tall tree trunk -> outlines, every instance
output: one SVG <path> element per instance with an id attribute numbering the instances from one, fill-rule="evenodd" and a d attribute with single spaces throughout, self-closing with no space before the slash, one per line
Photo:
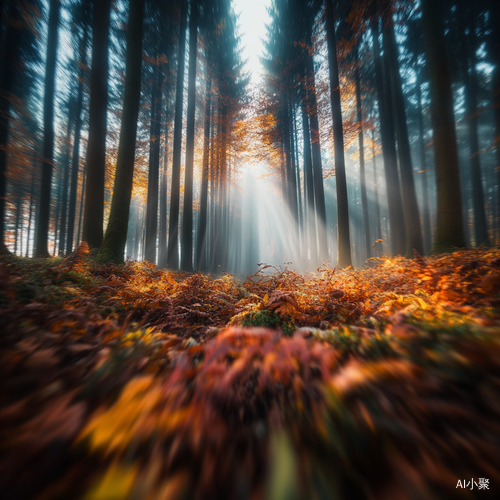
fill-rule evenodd
<path id="1" fill-rule="evenodd" d="M 447 252 L 465 246 L 463 228 L 460 178 L 451 85 L 440 7 L 431 0 L 422 0 L 425 49 L 426 53 L 430 77 L 431 113 L 434 136 L 434 143 L 436 174 L 437 200 L 437 221 L 435 235 L 432 249 L 433 253 Z"/>
<path id="2" fill-rule="evenodd" d="M 349 228 L 349 213 L 346 176 L 344 151 L 342 115 L 340 95 L 340 87 L 337 54 L 334 13 L 332 0 L 327 0 L 326 7 L 326 19 L 330 84 L 333 127 L 336 181 L 337 199 L 337 209 L 338 255 L 337 263 L 339 267 L 346 267 L 351 265 L 351 248 Z"/>
<path id="3" fill-rule="evenodd" d="M 378 183 L 376 163 L 375 142 L 375 133 L 373 128 L 372 131 L 372 144 L 373 166 L 374 190 L 375 217 L 375 224 L 376 232 L 375 239 L 381 239 L 382 237 L 381 219 L 379 198 L 378 189 Z"/>
<path id="4" fill-rule="evenodd" d="M 318 263 L 316 224 L 316 214 L 314 200 L 314 187 L 310 137 L 309 121 L 307 112 L 306 93 L 304 87 L 305 83 L 301 82 L 302 117 L 303 123 L 303 138 L 304 144 L 303 148 L 304 162 L 304 179 L 306 199 L 305 214 L 307 241 L 305 247 L 306 251 L 310 249 L 311 260 L 310 267 L 315 268 Z"/>
<path id="5" fill-rule="evenodd" d="M 158 234 L 159 240 L 159 244 L 158 267 L 163 268 L 167 267 L 167 197 L 168 175 L 168 133 L 169 127 L 168 118 L 166 118 L 165 123 L 163 161 L 163 170 L 161 178 L 160 195 L 160 216 Z M 166 110 L 165 116 L 168 117 L 168 110 Z"/>
<path id="6" fill-rule="evenodd" d="M 89 134 L 86 164 L 87 172 L 87 185 L 85 201 L 83 228 L 83 238 L 88 244 L 90 248 L 100 248 L 103 238 L 106 145 L 106 131 L 108 92 L 108 73 L 109 69 L 108 58 L 109 31 L 111 4 L 112 0 L 99 0 L 94 3 L 92 55 L 91 83 L 89 113 Z"/>
<path id="7" fill-rule="evenodd" d="M 298 207 L 298 225 L 299 229 L 300 249 L 300 253 L 301 263 L 303 263 L 305 259 L 304 240 L 305 240 L 304 233 L 304 226 L 303 203 L 302 191 L 301 184 L 300 163 L 298 141 L 298 127 L 296 121 L 296 116 L 295 109 L 292 105 L 294 137 L 296 147 L 295 149 L 296 157 L 295 159 L 297 167 L 296 170 L 297 193 Z"/>
<path id="8" fill-rule="evenodd" d="M 126 260 L 133 259 L 134 241 L 135 237 L 136 225 L 136 214 L 138 207 L 138 203 L 137 198 L 132 198 L 130 206 L 129 217 L 127 231 L 125 255 Z"/>
<path id="9" fill-rule="evenodd" d="M 290 176 L 289 180 L 292 211 L 295 223 L 296 230 L 298 231 L 299 217 L 298 210 L 297 187 L 297 167 L 295 159 L 295 146 L 293 120 L 293 113 L 289 95 L 287 93 L 287 129 L 286 138 L 289 150 L 288 152 L 290 157 Z M 297 241 L 298 243 L 298 234 L 296 234 Z"/>
<path id="10" fill-rule="evenodd" d="M 78 87 L 78 93 L 75 114 L 76 112 L 76 120 L 72 155 L 71 170 L 70 193 L 69 199 L 68 220 L 66 250 L 66 254 L 70 254 L 73 250 L 74 232 L 76 213 L 78 177 L 79 171 L 80 149 L 80 144 L 82 124 L 83 119 L 82 116 L 85 75 L 87 60 L 88 27 L 84 24 L 83 33 L 80 42 L 79 57 L 80 67 Z"/>
<path id="11" fill-rule="evenodd" d="M 181 251 L 181 269 L 188 272 L 192 271 L 193 266 L 192 262 L 193 256 L 193 176 L 195 127 L 196 89 L 196 70 L 197 60 L 198 0 L 191 0 L 190 29 L 190 37 L 189 42 L 190 46 L 189 59 L 188 82 L 188 99 L 187 120 L 186 143 L 186 157 L 184 191 L 184 200 L 182 226 Z"/>
<path id="12" fill-rule="evenodd" d="M 207 269 L 213 269 L 214 259 L 215 224 L 216 204 L 216 176 L 218 152 L 216 130 L 220 130 L 218 126 L 219 122 L 218 103 L 219 105 L 218 90 L 218 82 L 212 77 L 213 81 L 212 84 L 214 87 L 211 120 L 211 137 L 210 160 L 209 170 L 210 182 L 210 209 L 208 221 L 209 224 L 207 228 L 208 233 L 207 240 Z"/>
<path id="13" fill-rule="evenodd" d="M 187 9 L 188 2 L 184 1 L 182 4 L 179 37 L 179 48 L 177 68 L 176 96 L 174 128 L 173 158 L 169 226 L 169 233 L 167 253 L 167 264 L 169 268 L 177 269 L 179 265 L 178 234 L 179 228 L 180 183 L 180 167 L 182 147 L 182 127 L 184 76 L 185 56 L 186 25 Z"/>
<path id="14" fill-rule="evenodd" d="M 361 87 L 359 67 L 359 49 L 358 42 L 355 46 L 355 53 L 356 61 L 355 72 L 356 94 L 358 132 L 360 163 L 360 174 L 361 196 L 364 227 L 364 233 L 366 257 L 368 259 L 371 255 L 371 243 L 370 226 L 366 185 L 365 163 L 364 150 L 363 121 L 361 94 Z"/>
<path id="15" fill-rule="evenodd" d="M 34 201 L 35 187 L 35 179 L 36 165 L 34 161 L 31 180 L 30 197 L 29 205 L 28 224 L 27 230 L 26 247 L 26 251 L 25 253 L 26 259 L 29 255 L 29 245 L 31 233 L 32 221 L 32 217 Z"/>
<path id="16" fill-rule="evenodd" d="M 0 253 L 6 252 L 5 239 L 5 226 L 7 183 L 7 150 L 9 134 L 11 103 L 11 94 L 14 90 L 15 78 L 19 64 L 20 56 L 21 31 L 18 26 L 21 22 L 21 14 L 16 2 L 10 2 L 5 21 L 5 36 L 4 45 L 5 49 L 2 54 L 3 64 L 2 71 L 0 77 Z"/>
<path id="17" fill-rule="evenodd" d="M 15 214 L 14 233 L 14 254 L 17 255 L 18 253 L 19 230 L 21 210 L 21 196 L 17 194 L 16 198 L 15 209 L 16 216 Z"/>
<path id="18" fill-rule="evenodd" d="M 111 261 L 118 263 L 123 263 L 128 227 L 133 181 L 138 115 L 140 102 L 143 28 L 144 0 L 130 0 L 129 19 L 127 34 L 126 69 L 123 110 L 116 170 L 111 208 L 106 233 L 97 259 L 102 262 Z"/>
<path id="19" fill-rule="evenodd" d="M 474 217 L 474 237 L 476 246 L 485 245 L 489 245 L 485 208 L 481 169 L 478 130 L 477 103 L 476 48 L 475 23 L 475 19 L 473 19 L 469 28 L 470 33 L 468 37 L 465 32 L 465 24 L 463 20 L 464 13 L 460 13 L 460 25 L 462 48 L 465 57 L 464 64 L 465 96 L 466 112 L 468 124 L 470 155 L 470 173 L 472 184 L 472 205 Z"/>
<path id="20" fill-rule="evenodd" d="M 57 171 L 57 178 L 55 184 L 55 189 L 56 193 L 54 206 L 53 208 L 54 216 L 53 214 L 54 226 L 53 253 L 56 256 L 56 244 L 58 236 L 59 227 L 60 219 L 60 213 L 62 193 L 62 187 L 63 169 L 60 165 Z"/>
<path id="21" fill-rule="evenodd" d="M 155 264 L 156 262 L 156 253 L 158 230 L 158 206 L 159 184 L 159 151 L 156 146 L 159 146 L 159 136 L 156 125 L 157 117 L 157 109 L 161 110 L 161 103 L 158 102 L 158 95 L 162 95 L 161 84 L 161 74 L 160 67 L 157 60 L 155 66 L 152 86 L 151 105 L 150 136 L 150 149 L 148 178 L 146 225 L 145 254 L 145 260 Z"/>
<path id="22" fill-rule="evenodd" d="M 495 122 L 494 135 L 494 144 L 496 147 L 496 166 L 495 170 L 497 175 L 496 184 L 496 204 L 499 210 L 497 224 L 498 237 L 500 240 L 500 3 L 495 1 L 491 2 L 491 8 L 492 46 L 491 55 L 495 65 L 493 77 L 493 102 Z"/>
<path id="23" fill-rule="evenodd" d="M 328 252 L 326 222 L 326 215 L 323 176 L 319 130 L 315 77 L 313 61 L 312 56 L 307 49 L 305 52 L 307 77 L 308 83 L 307 87 L 308 99 L 310 106 L 310 117 L 311 143 L 315 201 L 317 227 L 318 243 L 318 253 L 319 263 L 328 258 Z M 312 46 L 309 30 L 307 44 Z"/>
<path id="24" fill-rule="evenodd" d="M 73 96 L 70 97 L 67 131 L 67 134 L 65 144 L 65 148 L 63 168 L 63 179 L 61 189 L 62 189 L 61 204 L 61 210 L 59 228 L 60 226 L 59 235 L 59 242 L 58 251 L 59 255 L 63 255 L 65 253 L 66 243 L 66 238 L 68 203 L 69 166 L 70 162 L 71 140 L 71 135 L 73 124 L 73 119 L 75 102 L 73 100 Z"/>
<path id="25" fill-rule="evenodd" d="M 80 201 L 79 218 L 77 233 L 76 242 L 77 240 L 77 246 L 82 242 L 83 224 L 83 220 L 84 204 L 86 188 L 87 174 L 87 168 L 85 164 L 83 171 L 82 178 L 82 184 Z"/>
<path id="26" fill-rule="evenodd" d="M 383 152 L 389 214 L 391 247 L 393 255 L 403 254 L 405 250 L 405 228 L 403 208 L 397 163 L 392 120 L 392 107 L 388 99 L 384 84 L 383 69 L 383 62 L 380 53 L 378 18 L 372 24 L 372 33 L 373 39 L 376 83 L 381 127 L 382 146 Z"/>
<path id="27" fill-rule="evenodd" d="M 417 77 L 416 86 L 418 106 L 419 145 L 422 181 L 423 197 L 423 210 L 422 210 L 424 230 L 424 248 L 425 254 L 429 253 L 431 246 L 431 236 L 430 213 L 430 206 L 428 190 L 428 177 L 425 146 L 424 133 L 424 125 L 422 103 L 421 83 L 420 80 L 419 71 L 417 68 Z"/>
<path id="28" fill-rule="evenodd" d="M 206 240 L 207 228 L 208 194 L 209 168 L 209 151 L 210 129 L 211 105 L 212 100 L 211 96 L 212 78 L 210 68 L 211 59 L 209 57 L 209 62 L 207 66 L 206 95 L 204 133 L 204 141 L 202 167 L 202 178 L 200 202 L 200 210 L 198 222 L 198 227 L 196 260 L 196 268 L 201 271 L 207 270 L 207 244 Z"/>
<path id="29" fill-rule="evenodd" d="M 139 202 L 137 202 L 135 212 L 134 210 L 133 215 L 135 222 L 135 231 L 134 242 L 133 259 L 138 262 L 139 254 L 139 249 L 140 233 L 141 221 L 140 216 L 141 210 L 141 206 Z"/>
<path id="30" fill-rule="evenodd" d="M 48 256 L 48 239 L 52 175 L 53 167 L 54 133 L 54 104 L 55 82 L 56 59 L 58 40 L 58 28 L 60 12 L 60 0 L 50 0 L 49 26 L 48 30 L 47 51 L 45 83 L 44 98 L 44 141 L 43 156 L 38 223 L 36 233 L 35 255 L 40 256 Z"/>
<path id="31" fill-rule="evenodd" d="M 416 250 L 421 256 L 424 252 L 421 227 L 416 194 L 412 162 L 408 134 L 404 99 L 398 59 L 397 46 L 395 36 L 392 14 L 384 26 L 384 47 L 387 52 L 388 60 L 388 75 L 391 82 L 393 107 L 396 124 L 396 133 L 397 137 L 404 211 L 406 227 L 406 257 L 412 258 Z"/>

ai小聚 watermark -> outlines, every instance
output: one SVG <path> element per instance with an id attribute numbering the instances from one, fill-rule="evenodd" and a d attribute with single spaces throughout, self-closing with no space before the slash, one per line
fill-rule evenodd
<path id="1" fill-rule="evenodd" d="M 473 478 L 469 481 L 464 479 L 465 480 L 458 480 L 456 488 L 463 488 L 468 489 L 470 485 L 470 489 L 473 490 L 475 485 L 477 489 L 481 490 L 482 489 L 489 489 L 489 479 L 481 478 L 479 478 L 477 483 Z"/>

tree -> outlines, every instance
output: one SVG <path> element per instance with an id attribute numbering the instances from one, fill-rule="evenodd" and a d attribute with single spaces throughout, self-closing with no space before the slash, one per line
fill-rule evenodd
<path id="1" fill-rule="evenodd" d="M 349 214 L 346 177 L 344 151 L 342 115 L 340 96 L 340 86 L 337 55 L 337 49 L 335 29 L 335 22 L 333 0 L 326 0 L 326 19 L 328 50 L 328 57 L 330 77 L 330 87 L 334 140 L 335 165 L 337 198 L 338 266 L 343 267 L 351 266 L 350 240 L 349 227 Z"/>
<path id="2" fill-rule="evenodd" d="M 442 15 L 439 4 L 435 4 L 430 0 L 422 0 L 425 49 L 426 53 L 430 77 L 431 115 L 434 138 L 437 196 L 437 225 L 432 249 L 432 253 L 443 253 L 465 246 L 463 228 L 462 209 L 459 168 L 451 85 L 442 24 Z"/>
<path id="3" fill-rule="evenodd" d="M 489 245 L 484 199 L 484 195 L 481 169 L 478 127 L 477 85 L 476 64 L 476 21 L 474 12 L 469 12 L 469 17 L 472 18 L 469 27 L 469 33 L 467 36 L 464 19 L 466 6 L 464 5 L 459 11 L 459 22 L 461 49 L 464 56 L 463 62 L 464 68 L 463 74 L 465 86 L 465 100 L 466 114 L 469 136 L 470 177 L 472 181 L 472 204 L 474 216 L 474 238 L 477 246 L 485 244 Z"/>
<path id="4" fill-rule="evenodd" d="M 87 177 L 86 184 L 85 203 L 83 225 L 83 240 L 87 242 L 90 248 L 99 248 L 103 239 L 104 200 L 105 182 L 106 131 L 108 94 L 108 72 L 109 68 L 108 59 L 109 30 L 111 6 L 112 0 L 100 0 L 94 2 L 93 19 L 92 61 L 90 89 L 89 122 L 89 133 L 86 164 Z"/>
<path id="5" fill-rule="evenodd" d="M 184 70 L 187 7 L 188 1 L 182 2 L 180 23 L 179 30 L 179 48 L 177 66 L 176 96 L 174 126 L 173 160 L 172 167 L 171 194 L 169 228 L 167 255 L 167 266 L 173 269 L 177 269 L 179 264 L 178 238 L 179 222 L 180 188 L 180 170 L 182 139 L 182 122 L 183 100 Z"/>
<path id="6" fill-rule="evenodd" d="M 364 149 L 363 120 L 363 115 L 361 93 L 361 88 L 359 52 L 359 46 L 357 42 L 354 48 L 355 54 L 355 72 L 356 94 L 357 119 L 359 130 L 358 134 L 359 140 L 360 170 L 360 179 L 363 216 L 365 243 L 366 258 L 370 257 L 371 253 L 371 248 L 370 225 L 368 211 L 368 204 L 366 188 L 365 160 Z"/>
<path id="7" fill-rule="evenodd" d="M 396 154 L 395 142 L 392 115 L 392 106 L 390 102 L 390 95 L 384 85 L 383 62 L 380 52 L 378 20 L 378 15 L 372 21 L 371 26 L 373 39 L 375 70 L 376 83 L 380 122 L 385 175 L 390 226 L 390 234 L 392 254 L 403 254 L 405 250 L 405 235 L 406 233 L 402 200 Z"/>
<path id="8" fill-rule="evenodd" d="M 212 76 L 210 68 L 210 64 L 207 64 L 206 94 L 204 132 L 203 158 L 202 161 L 202 179 L 200 201 L 200 212 L 198 222 L 197 247 L 196 256 L 196 269 L 203 271 L 207 269 L 207 243 L 206 239 L 207 231 L 208 199 L 209 169 L 209 155 L 210 131 L 212 106 Z"/>
<path id="9" fill-rule="evenodd" d="M 48 236 L 50 209 L 51 187 L 53 164 L 54 138 L 54 103 L 56 60 L 58 40 L 58 30 L 60 11 L 60 0 L 50 0 L 46 65 L 44 100 L 44 141 L 42 171 L 39 208 L 38 220 L 36 232 L 35 251 L 35 255 L 46 257 L 49 256 L 48 249 Z"/>
<path id="10" fill-rule="evenodd" d="M 156 264 L 156 252 L 158 229 L 158 211 L 160 151 L 161 115 L 163 83 L 163 70 L 161 60 L 159 56 L 158 36 L 155 32 L 153 41 L 155 56 L 154 69 L 153 74 L 151 102 L 150 139 L 150 151 L 148 175 L 147 206 L 146 218 L 145 255 L 145 260 Z"/>
<path id="11" fill-rule="evenodd" d="M 80 153 L 80 144 L 83 119 L 82 117 L 85 80 L 87 61 L 87 52 L 89 25 L 89 20 L 85 15 L 85 4 L 82 3 L 80 13 L 82 16 L 81 20 L 82 24 L 82 34 L 80 35 L 79 54 L 79 66 L 80 68 L 78 80 L 78 90 L 75 114 L 76 118 L 71 165 L 71 173 L 68 216 L 68 222 L 66 248 L 66 254 L 70 254 L 73 250 L 75 220 L 76 216 L 77 193 Z"/>
<path id="12" fill-rule="evenodd" d="M 185 271 L 192 271 L 193 237 L 193 177 L 195 126 L 196 84 L 197 47 L 198 17 L 198 0 L 191 0 L 190 29 L 190 39 L 188 81 L 188 98 L 187 121 L 186 144 L 186 157 L 184 191 L 184 201 L 182 227 L 181 250 L 181 269 Z"/>
<path id="13" fill-rule="evenodd" d="M 117 162 L 110 216 L 105 236 L 98 255 L 98 261 L 103 262 L 112 261 L 118 263 L 123 263 L 126 242 L 133 182 L 137 127 L 137 121 L 140 103 L 142 54 L 143 32 L 144 0 L 131 0 L 129 8 L 129 20 L 127 30 L 126 72 L 125 81 L 124 101 Z"/>
<path id="14" fill-rule="evenodd" d="M 392 16 L 392 10 L 389 5 L 387 19 L 384 25 L 384 48 L 387 53 L 389 79 L 391 83 L 393 108 L 396 125 L 396 130 L 402 189 L 406 231 L 406 257 L 412 257 L 415 250 L 420 254 L 424 254 L 421 226 L 415 189 L 411 156 L 406 118 L 405 106 L 398 60 L 397 47 L 394 30 L 394 24 Z"/>

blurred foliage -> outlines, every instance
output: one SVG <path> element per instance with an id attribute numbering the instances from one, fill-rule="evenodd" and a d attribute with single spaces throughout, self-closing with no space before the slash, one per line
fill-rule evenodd
<path id="1" fill-rule="evenodd" d="M 0 419 L 2 449 L 0 486 L 8 498 L 157 499 L 209 498 L 344 499 L 474 498 L 476 492 L 456 487 L 458 479 L 489 478 L 491 490 L 480 491 L 481 498 L 494 498 L 499 478 L 500 303 L 499 252 L 490 248 L 410 261 L 401 258 L 372 261 L 373 268 L 342 270 L 323 268 L 317 275 L 303 276 L 285 268 L 266 275 L 263 270 L 241 283 L 229 275 L 218 277 L 164 271 L 148 264 L 129 262 L 123 266 L 95 266 L 84 246 L 69 258 L 49 261 L 6 258 L 0 266 L 2 333 L 0 337 L 0 373 L 3 389 Z"/>

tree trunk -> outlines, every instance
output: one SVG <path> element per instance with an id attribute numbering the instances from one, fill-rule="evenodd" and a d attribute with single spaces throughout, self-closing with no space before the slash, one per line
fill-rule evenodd
<path id="1" fill-rule="evenodd" d="M 5 36 L 4 47 L 8 48 L 2 53 L 3 59 L 3 64 L 0 83 L 0 253 L 6 252 L 5 239 L 5 226 L 7 183 L 7 150 L 9 134 L 11 102 L 11 94 L 14 90 L 15 76 L 19 64 L 20 56 L 21 30 L 17 27 L 21 22 L 21 15 L 18 7 L 15 2 L 11 2 L 6 16 L 5 29 Z"/>
<path id="2" fill-rule="evenodd" d="M 83 240 L 87 242 L 90 248 L 100 248 L 103 238 L 106 145 L 106 130 L 108 91 L 108 73 L 109 69 L 108 58 L 109 31 L 111 0 L 98 0 L 94 5 L 91 81 L 89 115 L 89 134 L 86 164 L 87 174 L 83 229 Z"/>
<path id="3" fill-rule="evenodd" d="M 26 244 L 26 250 L 25 255 L 27 259 L 29 255 L 29 245 L 31 233 L 32 221 L 32 217 L 34 201 L 35 187 L 35 180 L 36 164 L 34 161 L 31 180 L 30 197 L 29 207 L 28 222 Z"/>
<path id="4" fill-rule="evenodd" d="M 415 188 L 413 169 L 408 134 L 404 99 L 398 59 L 397 46 L 395 36 L 392 14 L 384 28 L 384 47 L 387 52 L 388 60 L 388 72 L 391 83 L 398 148 L 405 220 L 406 230 L 406 257 L 412 258 L 416 250 L 421 256 L 424 252 L 421 227 Z"/>
<path id="5" fill-rule="evenodd" d="M 168 132 L 169 128 L 168 119 L 166 118 L 165 123 L 163 161 L 163 170 L 161 178 L 160 195 L 160 206 L 159 235 L 159 244 L 158 267 L 165 268 L 167 265 L 167 197 L 168 175 Z M 165 115 L 167 116 L 167 111 Z"/>
<path id="6" fill-rule="evenodd" d="M 307 89 L 308 99 L 310 106 L 310 119 L 311 141 L 312 160 L 314 185 L 314 195 L 316 214 L 318 245 L 318 254 L 319 264 L 328 258 L 328 252 L 326 222 L 326 215 L 323 176 L 319 130 L 315 77 L 313 61 L 312 56 L 307 49 L 305 52 L 307 77 L 308 82 Z M 307 44 L 311 46 L 310 32 L 308 32 L 308 37 Z"/>
<path id="7" fill-rule="evenodd" d="M 355 55 L 356 61 L 355 72 L 356 94 L 357 114 L 360 162 L 360 178 L 361 196 L 364 227 L 364 233 L 366 257 L 368 259 L 371 255 L 371 243 L 370 226 L 366 185 L 365 163 L 364 150 L 363 121 L 361 94 L 361 88 L 359 66 L 359 48 L 357 43 L 355 46 Z"/>
<path id="8" fill-rule="evenodd" d="M 304 144 L 303 151 L 304 157 L 305 195 L 306 193 L 305 214 L 307 241 L 305 246 L 306 252 L 310 249 L 310 267 L 315 268 L 318 263 L 316 224 L 314 197 L 314 188 L 313 173 L 311 151 L 309 122 L 308 115 L 306 111 L 306 93 L 304 87 L 305 83 L 301 82 L 302 117 L 303 121 L 303 138 Z M 309 260 L 307 253 L 306 254 L 306 259 Z"/>
<path id="9" fill-rule="evenodd" d="M 70 97 L 68 120 L 66 141 L 65 142 L 65 152 L 63 168 L 62 194 L 61 199 L 61 210 L 59 228 L 59 237 L 58 254 L 61 255 L 65 254 L 67 232 L 66 234 L 67 225 L 68 199 L 69 170 L 71 143 L 71 133 L 73 124 L 74 106 L 73 96 Z"/>
<path id="10" fill-rule="evenodd" d="M 351 265 L 351 248 L 349 228 L 349 213 L 344 153 L 342 116 L 340 93 L 340 88 L 337 55 L 334 12 L 332 0 L 327 0 L 326 7 L 326 19 L 330 84 L 333 126 L 336 182 L 337 198 L 337 210 L 338 254 L 337 263 L 339 267 L 346 267 Z"/>
<path id="11" fill-rule="evenodd" d="M 377 92 L 380 118 L 382 143 L 389 215 L 391 247 L 393 255 L 403 254 L 405 250 L 405 229 L 403 208 L 397 163 L 392 120 L 391 105 L 387 98 L 387 92 L 384 85 L 383 68 L 382 59 L 380 54 L 378 18 L 372 24 L 372 30 L 374 53 Z"/>
<path id="12" fill-rule="evenodd" d="M 54 133 L 54 103 L 56 60 L 58 40 L 58 29 L 60 10 L 60 0 L 50 0 L 49 27 L 48 33 L 44 101 L 44 142 L 39 211 L 37 228 L 36 232 L 35 255 L 44 257 L 49 256 L 48 249 L 48 239 L 52 175 L 53 167 Z"/>
<path id="13" fill-rule="evenodd" d="M 428 178 L 424 134 L 424 127 L 422 103 L 421 82 L 420 83 L 419 70 L 416 71 L 417 77 L 416 86 L 418 106 L 419 145 L 420 153 L 423 196 L 423 210 L 422 210 L 424 229 L 424 248 L 425 254 L 429 253 L 431 245 L 430 207 L 428 189 Z"/>
<path id="14" fill-rule="evenodd" d="M 174 126 L 173 161 L 172 168 L 172 176 L 168 243 L 167 254 L 167 264 L 169 268 L 177 269 L 179 265 L 178 234 L 179 228 L 180 183 L 180 169 L 182 146 L 182 126 L 184 77 L 186 26 L 187 9 L 188 1 L 183 1 L 182 5 L 179 38 L 179 48 L 177 70 L 176 95 Z"/>
<path id="15" fill-rule="evenodd" d="M 158 230 L 158 206 L 159 184 L 159 135 L 156 124 L 159 123 L 157 112 L 161 110 L 161 96 L 159 101 L 158 96 L 162 94 L 161 83 L 162 79 L 161 74 L 160 67 L 157 60 L 154 70 L 154 76 L 152 85 L 151 106 L 150 135 L 150 149 L 148 178 L 146 225 L 145 260 L 154 264 L 156 263 L 156 253 Z"/>
<path id="16" fill-rule="evenodd" d="M 451 84 L 440 9 L 439 5 L 430 0 L 422 0 L 425 47 L 430 77 L 431 113 L 434 136 L 434 143 L 436 174 L 437 200 L 437 220 L 432 252 L 437 253 L 448 252 L 465 245 L 463 229 L 460 177 L 456 137 Z"/>
<path id="17" fill-rule="evenodd" d="M 463 12 L 460 15 L 460 32 L 464 57 L 465 102 L 466 106 L 466 115 L 468 124 L 470 157 L 470 173 L 472 184 L 472 205 L 474 217 L 474 237 L 476 246 L 485 245 L 489 245 L 484 199 L 480 158 L 480 152 L 478 135 L 476 61 L 476 51 L 475 20 L 473 19 L 469 28 L 470 34 L 468 38 L 465 32 L 465 24 L 463 21 Z"/>
<path id="18" fill-rule="evenodd" d="M 500 5 L 498 1 L 491 2 L 492 7 L 491 11 L 492 43 L 492 48 L 491 55 L 495 65 L 493 77 L 493 103 L 495 120 L 494 139 L 494 144 L 496 147 L 496 190 L 496 204 L 498 208 L 498 218 L 497 222 L 498 238 L 500 238 Z"/>
<path id="19" fill-rule="evenodd" d="M 372 144 L 373 166 L 374 188 L 375 217 L 375 224 L 376 232 L 375 239 L 381 239 L 382 237 L 381 219 L 379 198 L 378 189 L 378 183 L 376 163 L 375 144 L 375 133 L 373 128 L 372 130 Z"/>
<path id="20" fill-rule="evenodd" d="M 198 0 L 191 0 L 190 29 L 190 39 L 188 81 L 188 99 L 187 120 L 186 143 L 186 160 L 185 171 L 184 194 L 181 247 L 181 269 L 188 272 L 192 271 L 193 266 L 192 262 L 193 258 L 193 176 L 195 127 L 196 89 L 196 70 L 197 60 Z"/>
<path id="21" fill-rule="evenodd" d="M 204 142 L 202 166 L 202 178 L 200 202 L 200 212 L 198 222 L 197 249 L 196 255 L 197 257 L 196 268 L 201 271 L 207 270 L 207 243 L 206 245 L 207 223 L 208 195 L 209 167 L 209 148 L 210 132 L 211 100 L 211 94 L 212 80 L 210 68 L 211 58 L 207 66 L 206 94 L 204 134 Z"/>
<path id="22" fill-rule="evenodd" d="M 111 208 L 106 233 L 97 259 L 101 262 L 112 261 L 118 263 L 123 263 L 128 226 L 133 180 L 138 116 L 140 101 L 141 81 L 144 0 L 130 0 L 129 19 L 127 34 L 126 68 L 123 110 L 116 170 Z"/>
<path id="23" fill-rule="evenodd" d="M 76 214 L 77 194 L 80 153 L 80 141 L 81 137 L 83 101 L 85 74 L 87 62 L 88 27 L 84 24 L 82 37 L 80 41 L 80 53 L 79 57 L 80 65 L 80 69 L 78 87 L 78 93 L 75 114 L 76 112 L 76 120 L 72 155 L 71 174 L 69 203 L 68 214 L 67 243 L 66 241 L 66 254 L 68 255 L 73 251 L 74 231 Z"/>

